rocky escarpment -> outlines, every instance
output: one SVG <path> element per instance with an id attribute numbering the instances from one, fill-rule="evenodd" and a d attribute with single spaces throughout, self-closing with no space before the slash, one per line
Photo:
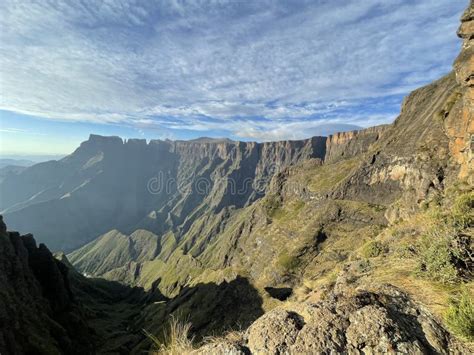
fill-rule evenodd
<path id="1" fill-rule="evenodd" d="M 381 201 L 382 196 L 386 203 L 394 203 L 387 212 L 387 217 L 392 223 L 407 216 L 418 208 L 423 201 L 430 201 L 440 194 L 444 188 L 458 181 L 464 181 L 469 184 L 473 184 L 474 168 L 473 156 L 474 118 L 474 90 L 472 79 L 474 71 L 473 39 L 474 33 L 473 2 L 461 18 L 461 25 L 458 31 L 458 36 L 463 39 L 462 49 L 454 64 L 454 71 L 446 76 L 427 86 L 414 91 L 403 102 L 401 114 L 389 128 L 382 133 L 384 137 L 373 144 L 370 155 L 365 158 L 358 172 L 351 177 L 337 196 L 348 198 L 359 196 L 370 202 Z"/>
<path id="2" fill-rule="evenodd" d="M 158 235 L 172 231 L 178 239 L 191 228 L 194 220 L 206 213 L 218 213 L 225 207 L 242 208 L 263 196 L 269 181 L 276 170 L 309 159 L 324 159 L 326 137 L 317 137 L 302 141 L 290 141 L 267 143 L 220 141 L 150 141 L 131 139 L 124 141 L 117 137 L 104 137 L 92 135 L 73 154 L 59 161 L 53 161 L 35 165 L 14 176 L 7 176 L 0 184 L 1 202 L 5 217 L 12 228 L 33 232 L 40 241 L 47 242 L 51 248 L 69 250 L 79 246 L 112 229 L 118 229 L 126 233 L 133 233 L 136 229 L 144 228 Z M 69 232 L 67 238 L 62 233 L 66 227 Z"/>
<path id="3" fill-rule="evenodd" d="M 437 81 L 413 92 L 404 101 L 401 113 L 393 125 L 333 136 L 328 141 L 325 161 L 308 159 L 282 169 L 274 176 L 264 199 L 238 209 L 224 208 L 217 213 L 189 214 L 181 234 L 164 234 L 161 251 L 153 261 L 137 264 L 134 259 L 118 268 L 112 263 L 108 274 L 103 267 L 99 275 L 117 279 L 135 285 L 151 287 L 152 278 L 161 279 L 160 288 L 165 295 L 172 295 L 192 279 L 209 270 L 228 268 L 247 271 L 265 286 L 286 282 L 290 278 L 287 270 L 303 264 L 304 253 L 317 258 L 322 243 L 331 249 L 341 242 L 345 247 L 337 247 L 341 259 L 348 257 L 351 248 L 360 244 L 340 241 L 362 233 L 370 234 L 369 227 L 378 228 L 405 219 L 420 209 L 423 205 L 437 199 L 449 187 L 464 180 L 459 177 L 463 167 L 449 150 L 451 139 L 446 128 L 448 123 L 455 127 L 463 119 L 460 113 L 464 92 L 456 80 L 453 72 Z M 71 257 L 72 262 L 91 265 L 84 259 L 96 257 L 100 252 L 86 256 L 85 249 L 78 249 Z M 86 272 L 95 272 L 88 268 Z"/>
<path id="4" fill-rule="evenodd" d="M 91 331 L 85 321 L 83 310 L 75 302 L 69 286 L 66 267 L 60 262 L 55 260 L 47 248 L 42 243 L 38 248 L 35 241 L 31 235 L 20 236 L 17 232 L 8 232 L 0 215 L 0 354 L 57 354 L 61 353 L 76 354 L 85 354 L 92 353 L 93 349 L 91 338 Z"/>
<path id="5" fill-rule="evenodd" d="M 461 127 L 466 128 L 466 119 L 464 111 L 464 101 L 469 92 L 458 83 L 454 72 L 427 86 L 414 91 L 403 102 L 401 113 L 394 123 L 384 131 L 383 138 L 374 143 L 368 153 L 360 156 L 360 167 L 332 194 L 336 198 L 359 199 L 372 203 L 382 203 L 390 206 L 386 215 L 390 222 L 394 222 L 416 211 L 424 201 L 429 201 L 435 198 L 448 186 L 459 180 L 465 180 L 471 178 L 465 173 L 470 163 L 460 156 L 469 156 L 469 148 L 461 153 L 455 151 L 456 140 L 454 131 Z M 462 136 L 470 135 L 465 130 Z"/>

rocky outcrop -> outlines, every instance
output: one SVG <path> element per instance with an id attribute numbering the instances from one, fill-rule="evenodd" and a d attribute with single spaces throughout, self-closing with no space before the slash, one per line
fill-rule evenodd
<path id="1" fill-rule="evenodd" d="M 247 348 L 229 341 L 222 340 L 222 341 L 214 343 L 207 344 L 196 350 L 191 352 L 194 355 L 207 355 L 211 354 L 216 355 L 248 355 L 249 353 Z"/>
<path id="2" fill-rule="evenodd" d="M 0 354 L 57 354 L 61 353 L 76 354 L 88 354 L 93 352 L 91 332 L 85 321 L 84 313 L 72 296 L 67 275 L 67 268 L 61 263 L 55 260 L 47 248 L 41 244 L 38 248 L 35 241 L 31 235 L 21 236 L 15 232 L 8 232 L 0 215 Z"/>
<path id="3" fill-rule="evenodd" d="M 404 293 L 392 286 L 384 286 L 375 291 L 354 291 L 329 294 L 326 300 L 316 303 L 301 303 L 275 309 L 267 313 L 253 323 L 237 343 L 226 340 L 215 343 L 210 347 L 198 349 L 197 353 L 201 353 L 205 349 L 215 349 L 217 354 L 233 353 L 238 354 L 346 354 L 373 354 L 394 353 L 417 354 L 427 353 L 448 354 L 465 353 L 469 349 L 463 349 L 435 319 L 429 312 L 415 303 Z"/>

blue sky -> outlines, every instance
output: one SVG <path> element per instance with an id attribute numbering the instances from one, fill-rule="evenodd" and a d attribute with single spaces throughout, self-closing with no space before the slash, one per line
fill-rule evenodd
<path id="1" fill-rule="evenodd" d="M 206 1 L 59 0 L 27 1 L 3 0 L 0 5 L 0 139 L 0 154 L 64 154 L 70 152 L 91 133 L 129 137 L 184 139 L 206 136 L 250 140 L 298 139 L 359 126 L 364 127 L 393 121 L 399 111 L 401 100 L 407 93 L 448 73 L 461 45 L 455 34 L 462 11 L 468 5 L 468 0 L 424 0 Z"/>

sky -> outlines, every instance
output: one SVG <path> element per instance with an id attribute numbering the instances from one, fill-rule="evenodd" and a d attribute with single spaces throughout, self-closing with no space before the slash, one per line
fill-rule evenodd
<path id="1" fill-rule="evenodd" d="M 0 5 L 0 155 L 69 154 L 91 133 L 151 139 L 190 139 L 203 136 L 262 141 L 302 138 L 392 122 L 398 114 L 403 97 L 411 91 L 436 79 L 449 72 L 462 44 L 455 34 L 463 10 L 468 4 L 468 0 L 303 0 L 259 1 L 103 0 L 1 0 Z"/>

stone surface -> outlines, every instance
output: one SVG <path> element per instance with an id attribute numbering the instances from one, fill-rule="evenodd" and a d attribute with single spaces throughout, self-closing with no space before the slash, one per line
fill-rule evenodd
<path id="1" fill-rule="evenodd" d="M 253 323 L 248 332 L 248 346 L 253 354 L 264 354 L 269 353 L 280 354 L 284 354 L 288 352 L 290 347 L 294 343 L 299 332 L 304 325 L 302 317 L 295 313 L 284 310 L 276 310 L 266 314 Z"/>
<path id="2" fill-rule="evenodd" d="M 248 348 L 252 354 L 379 354 L 392 353 L 415 354 L 438 353 L 438 354 L 461 353 L 469 351 L 458 344 L 430 313 L 415 303 L 404 293 L 392 286 L 383 286 L 371 292 L 361 290 L 347 294 L 330 294 L 328 299 L 317 303 L 308 303 L 290 304 L 283 309 L 279 308 L 270 311 L 253 323 L 247 332 L 248 340 L 241 343 L 242 348 Z"/>

